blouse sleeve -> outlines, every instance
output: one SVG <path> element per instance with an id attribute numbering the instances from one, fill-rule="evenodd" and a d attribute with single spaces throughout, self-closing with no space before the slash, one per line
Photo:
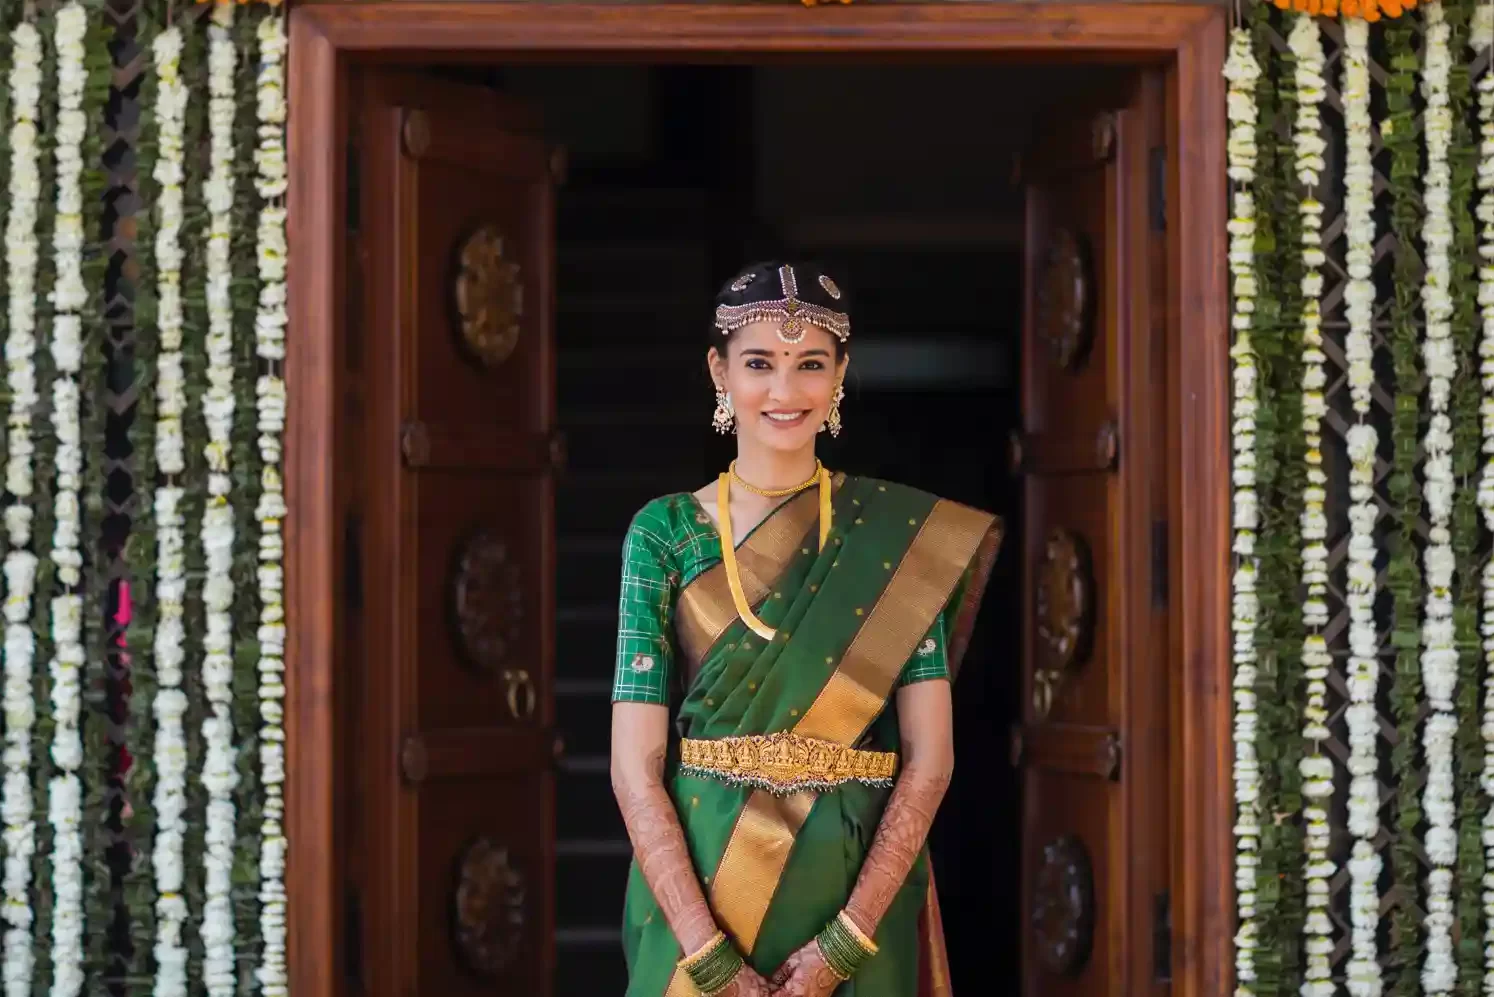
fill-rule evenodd
<path id="1" fill-rule="evenodd" d="M 611 701 L 668 704 L 673 665 L 672 618 L 675 578 L 668 524 L 655 509 L 647 507 L 636 516 L 624 541 L 614 681 Z"/>
<path id="2" fill-rule="evenodd" d="M 949 678 L 944 614 L 941 612 L 925 637 L 920 643 L 905 666 L 899 679 L 899 687 L 924 681 Z"/>

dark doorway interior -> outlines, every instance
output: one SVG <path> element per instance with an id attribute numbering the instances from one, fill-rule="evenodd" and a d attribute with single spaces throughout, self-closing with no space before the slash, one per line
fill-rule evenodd
<path id="1" fill-rule="evenodd" d="M 990 979 L 1018 979 L 1020 786 L 1009 760 L 1008 731 L 1019 714 L 1021 600 L 1019 483 L 1007 469 L 1007 438 L 1020 420 L 1021 196 L 1012 167 L 1045 110 L 1085 85 L 1082 72 L 1011 66 L 683 66 L 552 65 L 445 71 L 499 88 L 540 107 L 549 136 L 569 150 L 570 172 L 558 202 L 558 313 L 560 421 L 569 443 L 569 463 L 558 493 L 557 703 L 566 752 L 558 794 L 558 981 L 560 997 L 623 992 L 624 978 L 618 927 L 630 848 L 607 779 L 609 699 L 621 538 L 634 511 L 654 495 L 700 487 L 727 464 L 732 444 L 710 430 L 711 394 L 703 363 L 713 290 L 744 261 L 786 255 L 823 259 L 846 276 L 856 300 L 843 434 L 820 451 L 829 467 L 894 479 L 998 512 L 1006 518 L 1009 536 L 956 689 L 957 774 L 931 837 L 956 993 L 986 992 Z"/>

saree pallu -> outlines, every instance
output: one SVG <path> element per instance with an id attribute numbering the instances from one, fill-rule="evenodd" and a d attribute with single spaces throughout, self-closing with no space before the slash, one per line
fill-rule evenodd
<path id="1" fill-rule="evenodd" d="M 942 611 L 946 615 L 949 670 L 953 678 L 1002 535 L 998 517 L 894 483 L 848 476 L 837 485 L 832 530 L 823 551 L 817 550 L 817 507 L 812 492 L 788 501 L 750 534 L 737 551 L 743 588 L 762 621 L 777 631 L 772 641 L 762 640 L 736 617 L 721 564 L 691 582 L 679 596 L 676 627 L 681 653 L 695 667 L 676 720 L 681 737 L 709 739 L 785 731 L 861 749 L 897 751 L 899 738 L 894 692 L 900 672 Z M 665 775 L 696 869 L 718 923 L 756 970 L 766 976 L 818 933 L 849 899 L 892 789 L 847 781 L 825 792 L 776 792 L 684 771 L 675 746 Z M 878 950 L 837 993 L 837 997 L 943 997 L 949 993 L 936 897 L 925 848 L 877 930 Z M 682 952 L 635 862 L 630 872 L 623 931 L 629 974 L 628 997 L 694 997 L 694 986 L 675 968 Z"/>

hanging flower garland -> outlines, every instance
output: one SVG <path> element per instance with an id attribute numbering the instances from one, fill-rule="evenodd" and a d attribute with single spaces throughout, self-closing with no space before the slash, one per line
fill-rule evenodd
<path id="1" fill-rule="evenodd" d="M 1234 634 L 1234 719 L 1236 824 L 1236 871 L 1238 927 L 1235 940 L 1237 995 L 1248 997 L 1255 978 L 1255 950 L 1258 927 L 1255 918 L 1255 889 L 1260 831 L 1260 774 L 1256 748 L 1258 726 L 1255 685 L 1258 680 L 1256 634 L 1259 606 L 1256 590 L 1258 565 L 1254 547 L 1260 518 L 1256 490 L 1256 419 L 1259 373 L 1250 336 L 1257 288 L 1254 260 L 1256 234 L 1253 186 L 1257 153 L 1255 134 L 1259 116 L 1253 93 L 1260 74 L 1249 29 L 1235 28 L 1223 74 L 1229 81 L 1227 111 L 1230 123 L 1228 146 L 1229 176 L 1234 183 L 1229 255 L 1234 300 L 1233 331 L 1233 484 L 1234 552 L 1238 559 L 1234 580 L 1232 629 Z"/>
<path id="2" fill-rule="evenodd" d="M 52 598 L 51 629 L 54 656 L 51 663 L 53 738 L 51 754 L 56 769 L 48 788 L 49 820 L 53 829 L 52 867 L 54 900 L 50 930 L 53 997 L 76 997 L 84 983 L 82 784 L 78 772 L 84 758 L 79 726 L 81 711 L 81 669 L 86 662 L 82 638 L 82 597 L 78 592 L 82 569 L 80 488 L 83 463 L 79 379 L 83 349 L 81 312 L 89 303 L 83 273 L 83 239 L 82 146 L 88 126 L 83 110 L 87 16 L 81 4 L 72 1 L 58 11 L 54 20 L 58 66 L 58 114 L 56 136 L 56 209 L 53 246 L 56 275 L 51 351 L 55 372 L 52 390 L 53 431 L 57 440 L 52 558 L 63 593 Z"/>
<path id="3" fill-rule="evenodd" d="M 154 997 L 186 997 L 188 951 L 183 938 L 188 911 L 183 892 L 187 797 L 187 760 L 184 724 L 187 702 L 182 686 L 185 657 L 185 518 L 180 507 L 185 494 L 177 482 L 186 465 L 182 421 L 187 404 L 183 366 L 182 229 L 184 219 L 185 127 L 188 92 L 179 72 L 184 39 L 180 29 L 172 25 L 156 36 L 152 45 L 157 87 L 154 107 L 157 142 L 154 178 L 158 186 L 158 220 L 154 249 L 157 278 L 157 328 L 159 343 L 156 392 L 155 458 L 164 482 L 155 492 L 157 623 L 153 640 L 157 687 L 152 709 L 157 723 L 154 746 L 156 834 L 152 859 L 157 889 Z"/>
<path id="4" fill-rule="evenodd" d="M 13 498 L 4 515 L 9 548 L 3 565 L 6 580 L 4 660 L 4 764 L 3 811 L 5 826 L 4 917 L 6 925 L 3 965 L 6 997 L 30 997 L 34 963 L 32 931 L 31 864 L 36 845 L 30 770 L 35 709 L 32 691 L 35 638 L 30 625 L 38 560 L 29 549 L 33 511 L 27 501 L 33 492 L 31 415 L 38 400 L 35 369 L 36 281 L 40 249 L 36 231 L 40 190 L 40 159 L 37 141 L 42 79 L 42 37 L 32 25 L 23 22 L 12 32 L 13 60 L 9 81 L 11 98 L 9 215 L 6 232 L 8 335 L 5 344 L 9 407 L 5 488 Z"/>
<path id="5" fill-rule="evenodd" d="M 1346 595 L 1349 613 L 1348 710 L 1350 792 L 1347 823 L 1354 842 L 1349 863 L 1350 887 L 1351 955 L 1345 980 L 1352 997 L 1378 997 L 1383 985 L 1376 940 L 1379 922 L 1378 883 L 1383 863 L 1373 843 L 1379 831 L 1377 680 L 1379 671 L 1377 630 L 1374 614 L 1376 571 L 1374 471 L 1379 438 L 1369 418 L 1373 381 L 1374 242 L 1375 238 L 1369 62 L 1369 30 L 1366 21 L 1345 18 L 1342 97 L 1346 135 L 1345 190 L 1348 283 L 1345 294 L 1348 329 L 1345 346 L 1352 406 L 1358 420 L 1346 434 L 1350 459 L 1350 527 Z"/>
<path id="6" fill-rule="evenodd" d="M 1324 158 L 1326 147 L 1318 106 L 1326 96 L 1325 59 L 1320 30 L 1314 17 L 1298 16 L 1289 35 L 1289 45 L 1296 58 L 1297 113 L 1294 128 L 1296 174 L 1303 191 L 1299 204 L 1303 271 L 1301 280 L 1302 428 L 1305 439 L 1306 475 L 1301 518 L 1302 580 L 1307 593 L 1301 616 L 1307 632 L 1302 648 L 1306 693 L 1302 732 L 1307 751 L 1300 764 L 1305 801 L 1304 870 L 1307 916 L 1305 927 L 1307 962 L 1302 997 L 1332 997 L 1332 925 L 1327 915 L 1328 881 L 1336 867 L 1329 857 L 1329 828 L 1326 802 L 1333 793 L 1333 763 L 1321 753 L 1321 742 L 1328 738 L 1327 681 L 1333 661 L 1320 628 L 1327 624 L 1326 475 L 1322 467 L 1322 421 L 1328 410 L 1323 391 L 1326 381 L 1320 303 L 1323 287 L 1322 215 L 1325 210 L 1314 194 L 1326 165 Z"/>
<path id="7" fill-rule="evenodd" d="M 260 65 L 257 88 L 258 147 L 255 154 L 257 192 L 263 202 L 259 218 L 257 256 L 261 286 L 256 324 L 256 351 L 265 371 L 257 381 L 258 441 L 262 463 L 262 493 L 255 512 L 260 524 L 259 596 L 261 605 L 259 638 L 260 713 L 263 724 L 260 742 L 261 783 L 264 792 L 260 858 L 260 930 L 263 954 L 256 974 L 264 997 L 283 997 L 287 992 L 284 802 L 285 736 L 283 727 L 285 616 L 283 600 L 283 539 L 281 526 L 286 510 L 280 466 L 288 395 L 279 369 L 285 353 L 287 248 L 285 195 L 287 191 L 285 64 L 287 45 L 283 18 L 277 11 L 261 19 L 258 30 Z"/>
<path id="8" fill-rule="evenodd" d="M 207 253 L 208 385 L 203 398 L 203 415 L 207 428 L 208 493 L 200 537 L 207 567 L 203 593 L 206 616 L 202 675 L 210 713 L 203 719 L 202 734 L 206 747 L 201 780 L 208 793 L 205 839 L 205 898 L 201 929 L 205 950 L 203 970 L 208 997 L 233 997 L 236 987 L 232 877 L 236 819 L 233 792 L 238 780 L 233 740 L 232 705 L 232 638 L 234 514 L 230 499 L 232 480 L 229 467 L 235 401 L 233 393 L 234 364 L 231 247 L 234 195 L 234 133 L 236 50 L 231 32 L 235 4 L 216 4 L 209 30 L 209 173 L 204 190 L 209 212 Z"/>
<path id="9" fill-rule="evenodd" d="M 1427 6 L 1422 91 L 1426 102 L 1425 135 L 1427 154 L 1424 198 L 1427 216 L 1421 233 L 1426 249 L 1426 276 L 1422 294 L 1426 330 L 1423 351 L 1432 416 L 1424 441 L 1426 454 L 1424 492 L 1431 529 L 1423 561 L 1427 587 L 1422 632 L 1422 676 L 1433 712 L 1426 722 L 1423 738 L 1428 771 L 1423 803 L 1428 824 L 1424 845 L 1433 867 L 1428 877 L 1426 917 L 1427 950 L 1421 978 L 1426 993 L 1450 993 L 1458 978 L 1451 930 L 1454 918 L 1451 888 L 1457 849 L 1453 772 L 1453 742 L 1457 728 L 1453 699 L 1458 676 L 1458 659 L 1453 632 L 1451 584 L 1455 563 L 1449 527 L 1454 489 L 1451 454 L 1452 436 L 1448 405 L 1457 365 L 1450 334 L 1452 314 L 1450 248 L 1451 240 L 1449 147 L 1453 128 L 1447 88 L 1450 65 L 1449 30 L 1441 2 Z"/>
<path id="10" fill-rule="evenodd" d="M 1477 83 L 1481 143 L 1477 184 L 1482 193 L 1475 213 L 1482 224 L 1478 299 L 1482 320 L 1482 337 L 1479 347 L 1482 396 L 1481 406 L 1483 450 L 1487 457 L 1476 496 L 1486 528 L 1494 532 L 1494 72 L 1486 72 Z M 1483 616 L 1481 630 L 1486 679 L 1481 730 L 1485 750 L 1480 784 L 1486 794 L 1494 800 L 1494 559 L 1484 566 L 1481 582 Z M 1494 995 L 1494 881 L 1486 877 L 1482 897 L 1486 916 L 1484 936 L 1484 993 Z M 1473 35 L 1476 48 L 1488 48 L 1489 21 L 1485 11 L 1494 14 L 1494 7 L 1479 5 Z M 1494 804 L 1484 816 L 1486 868 L 1494 868 Z"/>

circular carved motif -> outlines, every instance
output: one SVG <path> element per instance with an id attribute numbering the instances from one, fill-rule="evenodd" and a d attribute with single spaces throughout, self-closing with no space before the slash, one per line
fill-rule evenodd
<path id="1" fill-rule="evenodd" d="M 485 977 L 495 977 L 511 965 L 518 956 L 522 945 L 526 915 L 526 885 L 524 877 L 511 861 L 508 849 L 486 836 L 471 844 L 463 853 L 459 863 L 453 901 L 456 945 L 463 961 L 471 971 Z"/>
<path id="2" fill-rule="evenodd" d="M 1077 234 L 1061 228 L 1054 231 L 1041 261 L 1037 291 L 1037 332 L 1047 342 L 1054 360 L 1061 368 L 1074 368 L 1080 364 L 1088 351 L 1093 330 L 1094 292 L 1088 250 Z"/>
<path id="3" fill-rule="evenodd" d="M 459 247 L 453 288 L 458 330 L 465 349 L 478 362 L 489 369 L 500 365 L 513 353 L 518 341 L 523 310 L 523 296 L 519 265 L 506 256 L 506 240 L 496 226 L 487 223 L 474 231 Z"/>
<path id="4" fill-rule="evenodd" d="M 495 671 L 506 659 L 511 645 L 518 641 L 522 616 L 522 595 L 519 566 L 510 556 L 507 545 L 491 531 L 479 528 L 459 547 L 451 585 L 451 606 L 459 645 L 468 663 L 484 671 Z"/>
<path id="5" fill-rule="evenodd" d="M 1088 549 L 1081 538 L 1063 529 L 1055 529 L 1049 535 L 1036 589 L 1037 630 L 1051 670 L 1062 673 L 1087 657 L 1092 631 L 1094 604 L 1093 580 Z"/>
<path id="6" fill-rule="evenodd" d="M 1053 840 L 1044 846 L 1041 865 L 1035 878 L 1031 915 L 1035 942 L 1040 959 L 1051 972 L 1061 975 L 1073 975 L 1083 968 L 1091 953 L 1094 918 L 1094 888 L 1090 857 L 1083 843 L 1077 837 L 1065 835 Z"/>

